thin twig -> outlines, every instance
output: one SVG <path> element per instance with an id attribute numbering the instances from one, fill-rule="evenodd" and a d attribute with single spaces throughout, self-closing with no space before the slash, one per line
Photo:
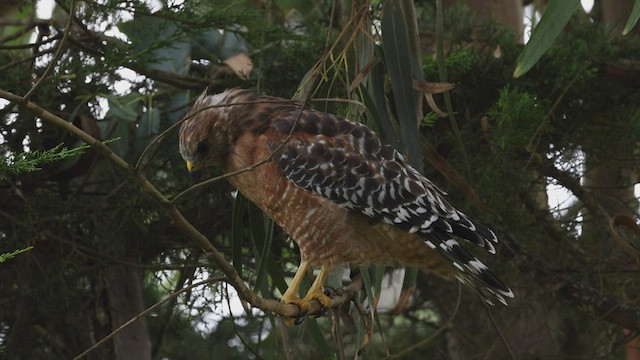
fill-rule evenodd
<path id="1" fill-rule="evenodd" d="M 213 105 L 207 106 L 183 118 L 165 130 L 153 139 L 145 148 L 139 157 L 136 163 L 135 168 L 140 170 L 142 165 L 143 160 L 154 145 L 159 144 L 172 132 L 185 121 L 208 109 L 232 106 L 252 104 L 267 103 L 299 103 L 293 100 L 279 99 L 274 99 L 272 100 L 252 101 L 244 102 L 240 102 L 231 104 L 227 104 Z"/>
<path id="2" fill-rule="evenodd" d="M 62 54 L 62 50 L 69 36 L 71 30 L 73 17 L 73 13 L 75 9 L 75 0 L 72 0 L 71 7 L 70 6 L 69 16 L 63 36 L 55 53 L 52 60 L 47 67 L 34 86 L 24 95 L 24 99 L 29 99 L 42 84 L 49 74 L 53 69 L 60 58 Z"/>
<path id="3" fill-rule="evenodd" d="M 255 170 L 258 167 L 272 160 L 275 155 L 286 145 L 291 138 L 297 127 L 298 122 L 303 113 L 306 108 L 305 103 L 309 101 L 338 101 L 338 99 L 322 98 L 302 101 L 294 100 L 268 99 L 270 100 L 239 102 L 230 104 L 214 105 L 208 106 L 182 119 L 157 136 L 145 149 L 138 160 L 136 167 L 140 166 L 143 158 L 154 143 L 159 142 L 172 131 L 183 122 L 208 109 L 230 106 L 238 106 L 251 104 L 270 103 L 291 103 L 300 104 L 301 108 L 291 129 L 287 137 L 268 157 L 244 168 L 215 177 L 201 182 L 186 189 L 174 197 L 171 202 L 175 204 L 182 197 L 189 193 L 224 179 L 246 172 Z M 362 104 L 356 101 L 351 101 L 342 99 L 342 101 L 362 105 Z"/>
<path id="4" fill-rule="evenodd" d="M 100 154 L 109 160 L 121 170 L 127 174 L 149 195 L 155 200 L 162 209 L 166 211 L 176 227 L 192 239 L 222 272 L 226 277 L 227 281 L 236 289 L 240 298 L 255 307 L 267 312 L 271 312 L 284 317 L 295 317 L 299 315 L 299 307 L 293 304 L 287 304 L 274 300 L 265 299 L 254 294 L 252 290 L 248 288 L 233 266 L 227 261 L 222 253 L 201 233 L 191 224 L 184 217 L 174 204 L 169 200 L 135 168 L 114 153 L 108 146 L 69 122 L 49 112 L 32 102 L 22 97 L 0 89 L 0 97 L 21 105 L 38 116 L 43 120 L 67 131 L 79 139 L 90 145 Z M 332 299 L 332 308 L 349 300 L 351 293 L 346 291 L 343 296 L 337 296 Z M 318 302 L 312 302 L 308 313 L 316 313 L 320 310 L 321 306 Z"/>
<path id="5" fill-rule="evenodd" d="M 290 141 L 297 127 L 297 125 L 305 109 L 306 99 L 301 105 L 299 111 L 288 135 L 270 154 L 268 157 L 244 168 L 215 177 L 192 186 L 180 193 L 172 200 L 172 204 L 176 203 L 178 199 L 182 197 L 188 193 L 200 188 L 221 180 L 227 178 L 246 172 L 255 170 L 258 167 L 266 163 L 271 161 L 276 154 Z M 285 102 L 289 103 L 294 101 L 292 100 L 275 100 L 273 101 L 268 100 L 264 101 L 259 101 L 239 103 L 227 104 L 220 106 L 233 106 L 251 103 L 278 102 Z"/>
<path id="6" fill-rule="evenodd" d="M 484 302 L 482 302 L 489 318 L 500 339 L 504 345 L 511 358 L 511 359 L 515 360 L 517 359 L 511 347 L 508 343 L 505 337 L 497 323 L 491 311 L 491 310 L 490 306 L 483 301 Z"/>
<path id="7" fill-rule="evenodd" d="M 38 48 L 40 46 L 57 40 L 61 37 L 59 35 L 55 35 L 55 36 L 48 37 L 46 40 L 39 42 L 23 44 L 9 45 L 0 45 L 0 50 L 24 49 Z"/>
<path id="8" fill-rule="evenodd" d="M 53 52 L 53 49 L 47 49 L 32 55 L 27 56 L 23 58 L 15 60 L 5 65 L 0 67 L 0 73 L 17 65 L 23 63 L 32 61 L 37 58 L 39 57 Z"/>

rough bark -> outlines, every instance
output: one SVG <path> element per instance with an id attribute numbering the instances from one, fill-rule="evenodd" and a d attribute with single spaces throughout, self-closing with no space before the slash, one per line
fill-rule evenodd
<path id="1" fill-rule="evenodd" d="M 124 265 L 112 265 L 105 271 L 105 278 L 108 283 L 112 328 L 116 329 L 136 315 L 144 310 L 144 306 L 142 294 L 142 279 L 140 270 Z M 129 326 L 122 329 L 114 338 L 113 345 L 117 360 L 140 360 L 151 359 L 151 343 L 145 319 L 141 318 Z"/>

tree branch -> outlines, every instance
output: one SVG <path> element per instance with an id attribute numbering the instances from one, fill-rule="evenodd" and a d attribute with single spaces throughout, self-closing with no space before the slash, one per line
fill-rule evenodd
<path id="1" fill-rule="evenodd" d="M 294 317 L 299 316 L 299 309 L 296 305 L 282 303 L 278 301 L 262 298 L 254 294 L 252 290 L 247 287 L 235 269 L 213 245 L 209 240 L 186 220 L 174 203 L 169 200 L 135 168 L 111 151 L 109 147 L 69 122 L 49 112 L 32 102 L 27 100 L 22 97 L 0 89 L 0 97 L 23 106 L 47 122 L 64 129 L 74 136 L 88 144 L 100 154 L 116 165 L 119 169 L 129 175 L 147 194 L 151 196 L 173 221 L 174 225 L 182 231 L 193 240 L 224 274 L 229 284 L 235 288 L 240 298 L 255 307 L 267 312 L 271 312 L 284 317 Z M 332 308 L 349 300 L 358 289 L 346 291 L 332 299 Z M 312 302 L 308 313 L 315 313 L 321 310 L 320 303 Z"/>

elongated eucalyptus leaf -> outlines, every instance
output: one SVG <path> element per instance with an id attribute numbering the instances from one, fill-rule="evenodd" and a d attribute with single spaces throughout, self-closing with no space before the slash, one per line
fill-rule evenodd
<path id="1" fill-rule="evenodd" d="M 365 340 L 365 335 L 364 322 L 362 321 L 355 321 L 356 333 L 355 349 L 361 349 L 364 345 Z M 357 357 L 354 358 L 358 359 Z"/>
<path id="2" fill-rule="evenodd" d="M 640 17 L 640 0 L 636 0 L 628 20 L 622 33 L 623 35 L 627 35 L 635 26 L 637 24 L 638 20 Z"/>
<path id="3" fill-rule="evenodd" d="M 383 6 L 383 14 L 381 23 L 384 55 L 385 61 L 389 74 L 403 144 L 411 164 L 419 170 L 422 170 L 422 156 L 417 129 L 417 113 L 418 105 L 416 101 L 416 93 L 413 87 L 414 74 L 412 62 L 416 57 L 412 50 L 411 44 L 413 37 L 409 32 L 406 24 L 414 19 L 406 19 L 399 0 L 387 0 Z"/>
<path id="4" fill-rule="evenodd" d="M 242 252 L 245 233 L 242 224 L 242 219 L 247 207 L 248 200 L 243 195 L 238 192 L 238 193 L 234 202 L 232 214 L 232 262 L 235 269 L 242 278 L 242 258 L 243 252 Z"/>
<path id="5" fill-rule="evenodd" d="M 237 272 L 242 276 L 242 264 L 243 248 L 246 243 L 244 237 L 248 235 L 245 231 L 242 220 L 250 206 L 254 208 L 250 212 L 250 219 L 251 233 L 258 258 L 257 261 L 257 277 L 256 284 L 266 284 L 265 279 L 266 273 L 270 276 L 274 284 L 282 294 L 286 291 L 287 285 L 283 275 L 281 267 L 278 265 L 269 251 L 271 245 L 271 241 L 273 229 L 272 221 L 268 218 L 256 207 L 245 198 L 242 194 L 238 193 L 234 205 L 232 216 L 232 257 L 233 265 Z M 256 285 L 256 290 L 265 290 Z M 265 249 L 267 242 L 269 246 Z"/>
<path id="6" fill-rule="evenodd" d="M 280 292 L 284 294 L 288 287 L 283 275 L 281 266 L 274 260 L 273 256 L 269 255 L 266 259 L 266 267 L 267 271 L 273 282 Z"/>
<path id="7" fill-rule="evenodd" d="M 363 281 L 363 285 L 365 292 L 367 298 L 371 307 L 372 307 L 371 311 L 374 311 L 373 306 L 373 302 L 374 296 L 372 290 L 372 283 L 370 273 L 370 267 L 361 267 L 360 270 L 360 274 L 362 277 Z"/>
<path id="8" fill-rule="evenodd" d="M 394 313 L 398 313 L 402 311 L 408 302 L 409 299 L 415 290 L 417 277 L 418 273 L 418 269 L 410 267 L 407 267 L 405 272 L 404 279 L 401 296 L 395 309 L 394 308 Z"/>
<path id="9" fill-rule="evenodd" d="M 572 16 L 576 10 L 580 5 L 580 0 L 550 0 L 540 21 L 533 30 L 530 40 L 525 46 L 520 56 L 515 70 L 513 76 L 516 78 L 522 76 L 532 68 L 553 43 Z"/>
<path id="10" fill-rule="evenodd" d="M 385 82 L 384 75 L 385 75 L 383 63 L 379 62 L 373 68 L 369 76 L 369 81 L 368 92 L 364 94 L 364 101 L 367 108 L 372 115 L 374 120 L 384 139 L 398 150 L 402 150 L 401 140 L 398 135 L 394 126 L 387 107 L 387 103 L 385 95 Z"/>
<path id="11" fill-rule="evenodd" d="M 372 270 L 373 274 L 373 287 L 374 295 L 376 298 L 376 307 L 380 297 L 382 285 L 382 281 L 384 277 L 385 273 L 385 267 L 381 265 L 375 265 Z M 380 321 L 377 310 L 376 310 L 374 314 L 374 320 L 383 344 L 386 344 L 383 328 Z"/>
<path id="12" fill-rule="evenodd" d="M 374 292 L 374 296 L 379 297 L 380 295 L 382 286 L 382 282 L 384 275 L 385 266 L 381 265 L 375 265 L 374 268 L 374 277 L 373 282 Z"/>
<path id="13" fill-rule="evenodd" d="M 363 281 L 363 285 L 368 301 L 371 313 L 375 322 L 376 326 L 379 330 L 380 336 L 383 337 L 382 330 L 382 326 L 380 322 L 377 310 L 378 297 L 380 293 L 381 286 L 381 281 L 384 275 L 384 266 L 375 266 L 361 267 L 361 274 Z M 362 347 L 364 348 L 371 339 L 373 332 L 373 328 L 369 328 L 366 333 L 362 333 L 363 339 Z M 379 278 L 380 284 L 376 284 Z M 373 274 L 373 280 L 371 275 L 371 274 Z"/>
<path id="14" fill-rule="evenodd" d="M 414 80 L 425 80 L 421 72 L 420 61 L 411 44 L 418 35 L 416 27 L 406 25 L 415 22 L 415 13 L 412 2 L 404 0 L 387 0 L 383 6 L 382 29 L 383 48 L 386 66 L 388 70 L 399 122 L 402 141 L 410 162 L 418 171 L 423 172 L 423 161 L 418 128 L 418 118 L 422 119 L 421 104 L 416 101 L 417 97 L 413 85 Z M 418 270 L 411 268 L 407 268 L 403 284 L 403 295 L 400 299 L 406 299 L 414 292 Z M 400 311 L 404 307 L 399 303 L 395 310 Z"/>
<path id="15" fill-rule="evenodd" d="M 267 218 L 265 214 L 256 206 L 252 203 L 248 203 L 248 208 L 251 232 L 254 241 L 256 258 L 256 285 L 254 291 L 261 291 L 264 295 L 268 295 L 267 270 L 267 262 L 271 254 L 270 252 L 273 234 L 273 221 Z"/>

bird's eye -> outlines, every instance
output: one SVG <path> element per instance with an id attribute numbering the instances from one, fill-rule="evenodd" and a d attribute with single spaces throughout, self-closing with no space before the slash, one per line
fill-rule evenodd
<path id="1" fill-rule="evenodd" d="M 202 155 L 206 155 L 208 153 L 209 147 L 208 143 L 204 141 L 201 141 L 198 145 L 196 152 L 198 154 L 202 156 Z"/>

